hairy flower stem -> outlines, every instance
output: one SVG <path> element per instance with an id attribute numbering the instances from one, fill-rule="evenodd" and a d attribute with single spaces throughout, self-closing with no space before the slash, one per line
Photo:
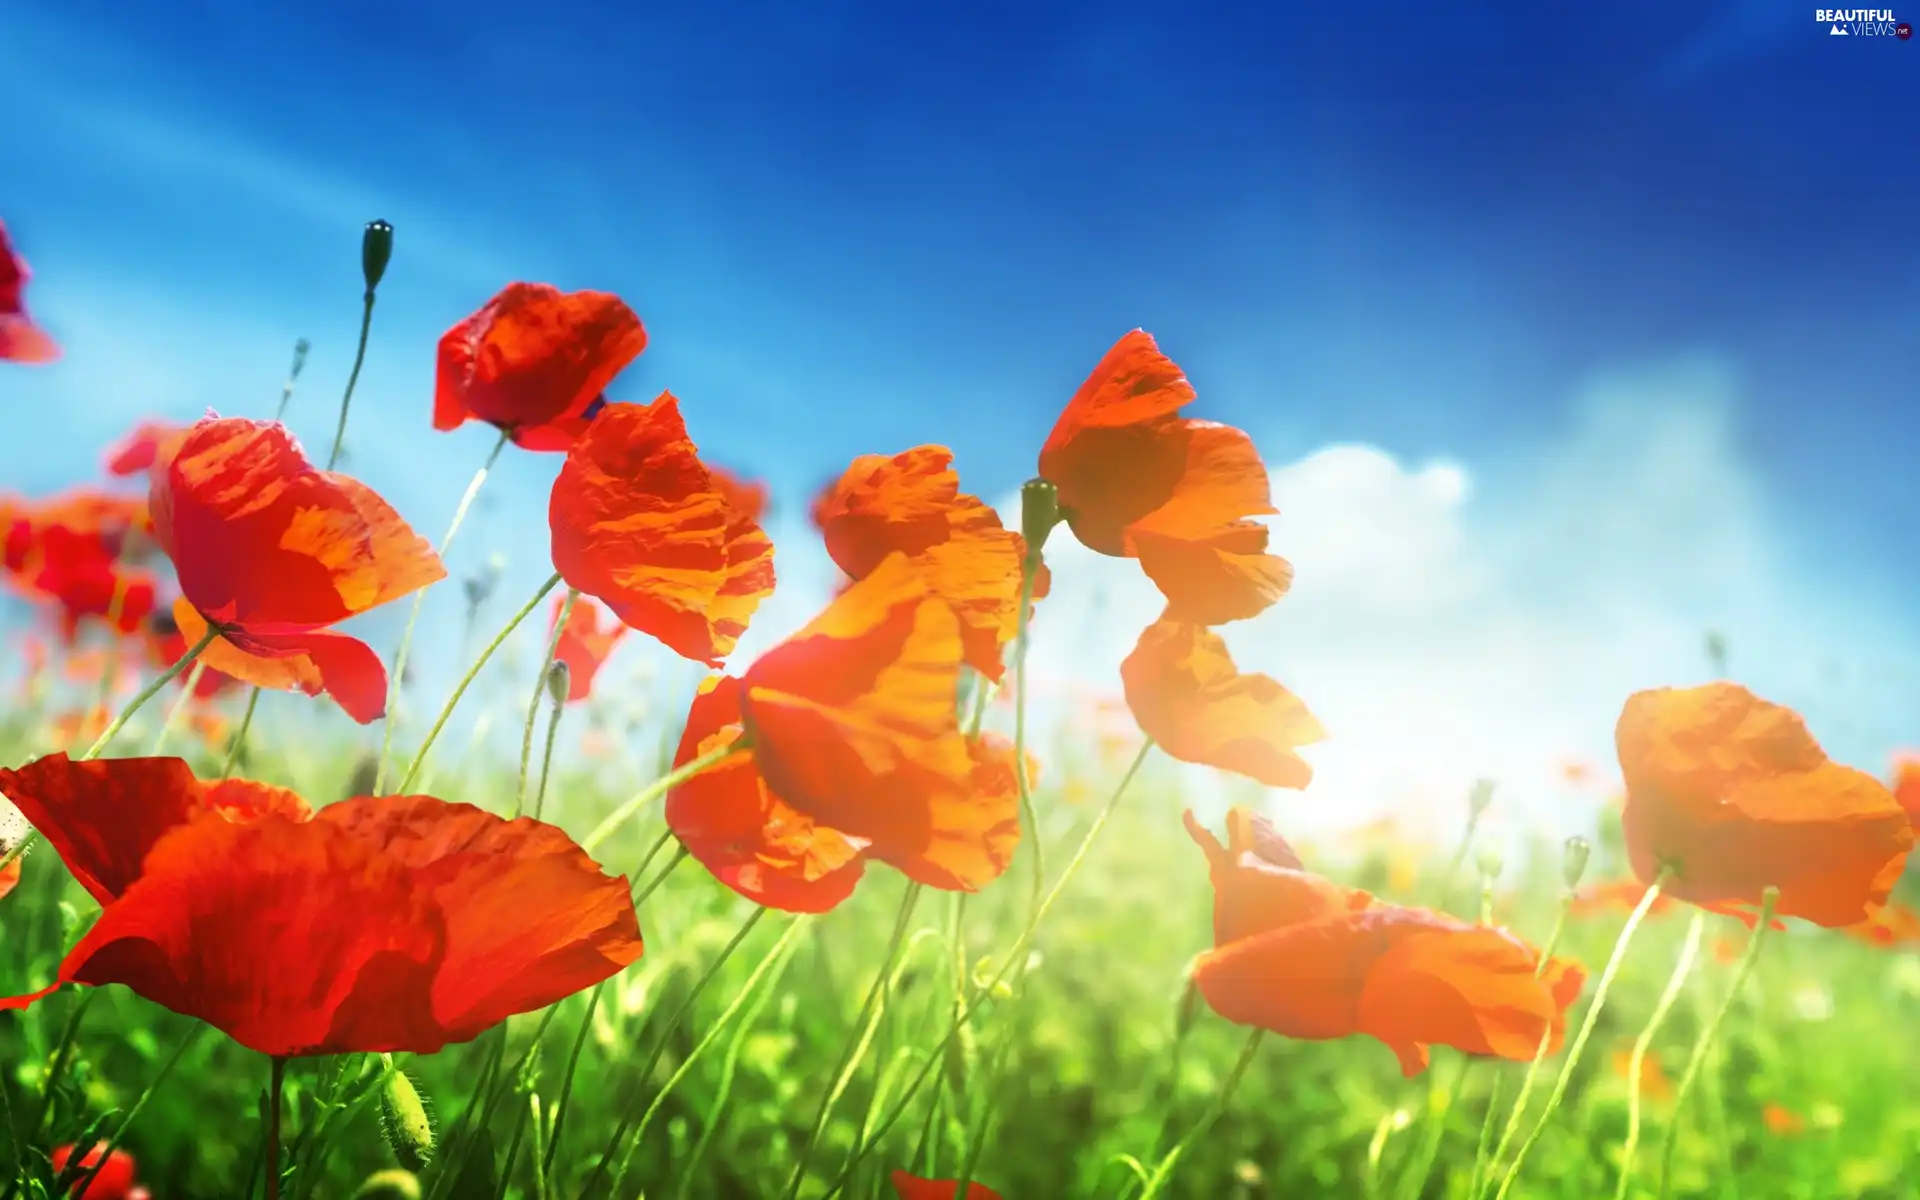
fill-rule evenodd
<path id="1" fill-rule="evenodd" d="M 1629 1109 L 1627 1131 L 1622 1149 L 1620 1173 L 1615 1194 L 1616 1200 L 1625 1200 L 1633 1176 L 1642 1123 L 1642 1099 L 1641 1090 L 1645 1059 L 1656 1035 L 1683 990 L 1697 956 L 1704 932 L 1707 913 L 1705 909 L 1695 909 L 1682 948 L 1671 975 L 1645 1027 L 1633 1045 L 1628 1070 Z"/>
<path id="2" fill-rule="evenodd" d="M 280 1168 L 281 1118 L 283 1103 L 284 1078 L 287 1059 L 276 1056 L 271 1059 L 269 1091 L 267 1104 L 264 1158 L 264 1188 L 265 1200 L 279 1200 L 281 1189 Z"/>
<path id="3" fill-rule="evenodd" d="M 325 469 L 330 472 L 334 470 L 342 448 L 351 402 L 364 362 L 376 298 L 374 288 L 368 287 L 363 296 L 363 308 L 356 351 L 339 410 L 334 437 Z"/>
<path id="4" fill-rule="evenodd" d="M 695 758 L 663 775 L 627 801 L 595 827 L 579 845 L 590 854 L 619 827 L 645 807 L 688 780 L 706 771 L 737 752 L 748 748 L 744 737 L 725 744 Z"/>
<path id="5" fill-rule="evenodd" d="M 556 655 L 560 639 L 580 593 L 570 586 L 565 595 L 561 609 L 550 633 L 543 656 L 537 665 L 523 729 L 517 791 L 513 814 L 516 818 L 525 811 L 529 785 L 532 748 L 538 715 L 548 693 L 547 676 Z M 553 735 L 549 733 L 549 748 Z M 554 724 L 557 726 L 557 710 Z"/>
<path id="6" fill-rule="evenodd" d="M 220 776 L 222 780 L 231 778 L 237 766 L 247 736 L 254 718 L 262 690 L 255 686 L 251 691 L 241 724 L 233 736 Z"/>
<path id="7" fill-rule="evenodd" d="M 428 590 L 422 589 L 415 594 L 401 641 L 395 654 L 388 695 L 387 718 L 384 724 L 381 753 L 376 773 L 374 795 L 382 795 L 391 754 L 396 712 L 409 650 Z M 508 435 L 503 432 L 496 441 L 488 457 L 470 481 L 436 550 L 443 560 L 455 536 L 462 526 L 482 487 L 508 440 Z"/>
<path id="8" fill-rule="evenodd" d="M 529 601 L 516 612 L 506 625 L 484 649 L 456 686 L 414 757 L 396 790 L 404 795 L 422 770 L 432 747 L 464 695 L 485 665 L 519 626 L 561 582 L 561 575 L 555 574 L 548 579 Z"/>
<path id="9" fill-rule="evenodd" d="M 946 1033 L 871 1136 L 860 1138 L 837 1180 L 819 1200 L 831 1200 L 849 1185 L 863 1159 L 885 1136 L 910 1107 L 916 1094 L 943 1062 L 948 1045 L 954 1041 L 998 985 L 1012 973 L 1015 965 L 1026 961 L 1026 953 L 1045 917 L 1067 888 L 1143 766 L 1154 743 L 1147 739 L 1103 808 L 1093 822 L 1024 931 L 1001 961 L 1000 970 L 985 985 L 976 984 L 958 1009 Z"/>
<path id="10" fill-rule="evenodd" d="M 895 925 L 881 963 L 838 1062 L 829 1080 L 829 1086 L 817 1109 L 809 1130 L 796 1157 L 792 1174 L 783 1192 L 785 1200 L 796 1200 L 805 1180 L 813 1152 L 827 1124 L 833 1105 L 858 1065 L 858 1059 L 866 1041 L 859 1035 L 879 1003 L 895 965 L 906 944 L 912 913 L 924 887 L 916 882 L 908 884 L 898 911 Z"/>
<path id="11" fill-rule="evenodd" d="M 1670 868 L 1663 868 L 1654 884 L 1649 887 L 1629 917 L 1602 972 L 1585 1017 L 1571 1045 L 1540 1116 L 1516 1152 L 1495 1194 L 1496 1200 L 1505 1200 L 1517 1179 L 1531 1150 L 1542 1136 L 1564 1097 L 1584 1050 L 1596 1027 L 1612 985 L 1634 936 L 1673 874 Z M 1516 1102 L 1514 1112 L 1523 1114 L 1526 1094 L 1525 1087 Z"/>
<path id="12" fill-rule="evenodd" d="M 1671 1117 L 1662 1142 L 1660 1175 L 1657 1193 L 1659 1200 L 1666 1200 L 1671 1186 L 1672 1164 L 1684 1106 L 1713 1047 L 1718 1031 L 1752 972 L 1772 923 L 1779 896 L 1778 888 L 1769 887 L 1764 894 L 1758 920 L 1722 1002 L 1699 1033 L 1674 1094 Z"/>
<path id="13" fill-rule="evenodd" d="M 1235 1064 L 1221 1086 L 1212 1105 L 1204 1116 L 1161 1160 L 1149 1178 L 1139 1200 L 1152 1200 L 1161 1193 L 1183 1156 L 1213 1125 L 1226 1108 L 1233 1094 L 1255 1058 L 1266 1031 L 1257 1027 L 1251 1031 Z"/>

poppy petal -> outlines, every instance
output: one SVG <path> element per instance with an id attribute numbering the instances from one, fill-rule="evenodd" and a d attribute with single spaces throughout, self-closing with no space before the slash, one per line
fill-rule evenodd
<path id="1" fill-rule="evenodd" d="M 427 796 L 358 797 L 322 808 L 314 819 L 360 841 L 384 861 L 404 865 L 418 889 L 430 894 L 444 920 L 445 950 L 433 982 L 433 1011 L 449 1042 L 467 1041 L 509 1016 L 541 1008 L 611 977 L 642 956 L 642 942 L 627 880 L 605 874 L 561 829 L 525 817 L 509 821 L 469 805 L 452 804 Z"/>
<path id="2" fill-rule="evenodd" d="M 73 761 L 63 752 L 32 761 L 15 770 L 0 770 L 0 790 L 58 854 L 75 878 L 102 906 L 109 903 L 140 877 L 144 860 L 160 838 L 205 809 L 203 787 L 186 762 L 175 758 L 144 758 Z"/>
<path id="3" fill-rule="evenodd" d="M 1302 789 L 1312 780 L 1311 767 L 1297 754 L 1298 747 L 1324 740 L 1325 731 L 1297 697 L 1267 675 L 1238 673 L 1222 639 L 1206 627 L 1163 617 L 1145 631 L 1121 668 L 1126 700 L 1140 728 L 1174 758 L 1243 774 L 1271 787 Z"/>
<path id="4" fill-rule="evenodd" d="M 235 634 L 215 638 L 201 654 L 211 669 L 266 690 L 299 690 L 310 696 L 328 693 L 358 724 L 369 724 L 385 715 L 388 676 L 377 654 L 363 642 L 344 634 L 321 631 L 295 634 Z M 207 623 L 185 598 L 175 603 L 174 618 L 191 645 L 207 633 Z"/>
<path id="5" fill-rule="evenodd" d="M 955 1200 L 959 1190 L 958 1180 L 930 1180 L 915 1176 L 903 1170 L 895 1170 L 889 1178 L 899 1200 Z M 1002 1200 L 999 1193 L 977 1182 L 969 1182 L 965 1200 Z"/>
<path id="6" fill-rule="evenodd" d="M 649 634 L 682 656 L 714 666 L 731 652 L 759 604 L 774 588 L 773 546 L 757 525 L 734 510 L 700 461 L 674 397 L 664 392 L 652 405 L 610 404 L 569 452 L 552 491 L 549 512 L 554 564 L 570 587 L 601 600 L 625 625 Z"/>
<path id="7" fill-rule="evenodd" d="M 893 854 L 877 844 L 873 851 L 916 882 L 944 891 L 975 891 L 1001 876 L 1010 864 L 1021 836 L 1019 792 L 1013 743 L 996 735 L 986 735 L 967 742 L 972 765 L 968 791 L 932 804 L 927 847 L 914 855 Z"/>
<path id="8" fill-rule="evenodd" d="M 600 625 L 600 610 L 594 600 L 577 596 L 556 644 L 555 659 L 567 665 L 569 686 L 568 701 L 575 702 L 589 698 L 594 678 L 621 638 L 628 632 L 627 627 L 617 621 L 610 621 L 604 631 Z M 556 599 L 549 629 L 550 636 L 558 624 L 560 615 L 567 607 L 564 597 Z"/>

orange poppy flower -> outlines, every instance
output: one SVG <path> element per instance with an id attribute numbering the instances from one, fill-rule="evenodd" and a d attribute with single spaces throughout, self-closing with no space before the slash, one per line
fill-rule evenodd
<path id="1" fill-rule="evenodd" d="M 59 347 L 50 336 L 31 319 L 24 305 L 23 292 L 32 275 L 26 263 L 13 248 L 4 223 L 0 223 L 0 360 L 29 364 L 54 363 L 60 356 Z"/>
<path id="2" fill-rule="evenodd" d="M 174 453 L 190 428 L 165 421 L 142 421 L 123 439 L 108 450 L 105 460 L 106 471 L 113 476 L 132 476 L 147 472 L 158 462 L 163 462 Z"/>
<path id="3" fill-rule="evenodd" d="M 637 315 L 615 295 L 595 291 L 563 292 L 549 285 L 520 282 L 509 284 L 478 311 L 450 329 L 439 341 L 433 428 L 447 432 L 474 418 L 495 425 L 525 450 L 562 452 L 570 448 L 605 403 L 603 389 L 645 349 L 648 338 Z"/>
<path id="4" fill-rule="evenodd" d="M 18 884 L 21 878 L 23 860 L 16 859 L 3 869 L 0 869 L 0 899 L 4 899 Z"/>
<path id="5" fill-rule="evenodd" d="M 1673 1096 L 1673 1086 L 1658 1059 L 1650 1053 L 1642 1059 L 1639 1092 L 1643 1099 L 1661 1101 L 1669 1099 Z M 1632 1049 L 1630 1043 L 1615 1048 L 1612 1057 L 1612 1066 L 1615 1073 L 1624 1081 L 1631 1083 Z"/>
<path id="6" fill-rule="evenodd" d="M 1568 911 L 1570 916 L 1581 917 L 1630 913 L 1639 905 L 1651 885 L 1636 880 L 1624 879 L 1593 883 L 1581 888 L 1575 895 Z M 1678 903 L 1671 894 L 1663 890 L 1662 894 L 1656 897 L 1648 912 L 1648 918 L 1664 915 Z"/>
<path id="7" fill-rule="evenodd" d="M 997 513 L 977 497 L 959 492 L 950 449 L 928 444 L 892 456 L 862 455 L 815 499 L 812 514 L 833 560 L 851 579 L 863 578 L 892 553 L 904 554 L 928 576 L 934 590 L 951 604 L 960 617 L 967 664 L 997 683 L 1003 674 L 1001 647 L 1017 635 L 1025 542 L 1019 533 L 1004 529 Z M 1036 579 L 1036 597 L 1043 592 Z"/>
<path id="8" fill-rule="evenodd" d="M 756 523 L 733 508 L 697 455 L 674 396 L 664 392 L 651 405 L 609 404 L 570 450 L 552 489 L 549 513 L 553 564 L 571 587 L 606 604 L 621 623 L 651 635 L 683 657 L 715 666 L 733 649 L 759 604 L 774 589 L 773 545 Z"/>
<path id="9" fill-rule="evenodd" d="M 807 627 L 759 659 L 742 677 L 711 680 L 695 700 L 676 760 L 680 765 L 746 734 L 749 747 L 678 787 L 668 799 L 668 820 L 686 847 L 729 886 L 768 906 L 820 912 L 839 903 L 858 881 L 861 858 L 880 859 L 930 888 L 974 891 L 1005 871 L 1020 837 L 1018 796 L 1011 745 L 996 736 L 969 740 L 959 730 L 956 699 L 961 654 L 958 618 L 903 555 L 894 555 L 843 592 Z"/>
<path id="10" fill-rule="evenodd" d="M 747 520 L 758 522 L 767 514 L 770 501 L 769 487 L 762 481 L 745 479 L 726 469 L 709 465 L 708 471 L 714 485 L 726 497 L 729 508 Z"/>
<path id="11" fill-rule="evenodd" d="M 1920 943 L 1920 912 L 1896 901 L 1874 910 L 1864 922 L 1844 928 L 1848 935 L 1873 945 L 1888 948 Z"/>
<path id="12" fill-rule="evenodd" d="M 1908 814 L 1911 822 L 1920 827 L 1920 751 L 1902 751 L 1894 756 L 1891 787 L 1896 800 Z"/>
<path id="13" fill-rule="evenodd" d="M 895 1170 L 889 1178 L 899 1200 L 957 1200 L 959 1185 L 957 1180 L 930 1180 L 915 1176 L 903 1170 Z M 970 1182 L 964 1200 L 1002 1200 L 999 1193 L 977 1182 Z"/>
<path id="14" fill-rule="evenodd" d="M 600 627 L 600 608 L 594 601 L 583 596 L 577 598 L 555 645 L 555 659 L 569 667 L 569 703 L 588 698 L 596 674 L 628 629 L 617 621 L 609 621 L 606 630 Z M 558 598 L 554 604 L 549 626 L 549 636 L 558 624 L 561 612 L 566 606 L 564 598 Z"/>
<path id="15" fill-rule="evenodd" d="M 1763 1122 L 1770 1133 L 1779 1136 L 1791 1136 L 1804 1133 L 1808 1124 L 1804 1117 L 1776 1103 L 1770 1102 L 1763 1106 L 1762 1114 Z"/>
<path id="16" fill-rule="evenodd" d="M 183 596 L 174 606 L 175 622 L 190 645 L 199 643 L 210 626 L 220 634 L 204 653 L 209 667 L 256 686 L 329 693 L 353 719 L 365 725 L 385 714 L 387 672 L 370 647 L 328 627 L 440 581 L 447 573 L 433 548 L 369 487 L 347 476 L 314 468 L 281 424 L 210 417 L 196 424 L 164 467 L 153 472 L 151 500 L 158 540 L 176 566 Z"/>
<path id="17" fill-rule="evenodd" d="M 145 1189 L 137 1185 L 137 1161 L 126 1150 L 116 1147 L 106 1155 L 106 1162 L 83 1190 L 73 1190 L 68 1193 L 71 1200 L 133 1200 L 136 1194 L 145 1195 Z M 50 1153 L 49 1159 L 55 1175 L 65 1172 L 75 1157 L 76 1146 L 69 1144 L 57 1147 Z M 106 1145 L 96 1143 L 81 1158 L 80 1171 L 91 1169 L 100 1161 Z"/>
<path id="18" fill-rule="evenodd" d="M 1126 700 L 1140 728 L 1174 758 L 1243 774 L 1271 787 L 1302 789 L 1311 781 L 1312 770 L 1296 749 L 1325 739 L 1325 731 L 1299 699 L 1266 674 L 1239 674 L 1221 637 L 1204 626 L 1174 619 L 1170 612 L 1148 627 L 1120 668 Z"/>
<path id="19" fill-rule="evenodd" d="M 1287 561 L 1267 553 L 1268 530 L 1253 517 L 1274 513 L 1267 470 L 1248 436 L 1236 428 L 1177 415 L 1197 395 L 1183 374 L 1144 331 L 1134 329 L 1115 344 L 1066 407 L 1039 454 L 1039 475 L 1056 486 L 1061 514 L 1079 541 L 1099 554 L 1135 558 L 1165 596 L 1176 618 L 1210 626 L 1253 616 L 1270 606 L 1290 586 L 1292 570 Z"/>
<path id="20" fill-rule="evenodd" d="M 1538 951 L 1502 930 L 1470 924 L 1444 914 L 1389 904 L 1308 872 L 1268 823 L 1244 811 L 1229 816 L 1229 843 L 1225 847 L 1188 812 L 1185 817 L 1189 833 L 1207 855 L 1215 893 L 1215 948 L 1199 957 L 1192 977 L 1202 997 L 1221 1017 L 1295 1038 L 1317 1040 L 1369 1035 L 1392 1049 L 1409 1077 L 1425 1069 L 1430 1045 L 1448 1045 L 1467 1053 L 1529 1061 L 1548 1030 L 1555 1048 L 1564 1035 L 1565 1013 L 1584 985 L 1584 971 L 1576 964 L 1555 958 L 1537 978 Z"/>
<path id="21" fill-rule="evenodd" d="M 642 944 L 626 880 L 608 877 L 561 830 L 526 818 L 508 821 L 472 807 L 421 796 L 359 797 L 313 811 L 293 792 L 249 781 L 202 782 L 177 758 L 133 758 L 75 762 L 56 754 L 0 774 L 0 788 L 58 852 L 75 877 L 104 907 L 97 921 L 62 962 L 53 986 L 0 1003 L 19 1010 L 64 984 L 122 984 L 155 1003 L 210 1023 L 253 1050 L 276 1056 L 409 1051 L 425 1054 L 473 1038 L 512 1014 L 539 1009 L 612 976 L 641 956 Z"/>
<path id="22" fill-rule="evenodd" d="M 1915 837 L 1908 816 L 1885 786 L 1868 774 L 1829 761 L 1795 712 L 1761 700 L 1739 685 L 1716 683 L 1694 688 L 1645 691 L 1628 698 L 1617 726 L 1615 739 L 1629 797 L 1621 819 L 1633 870 L 1644 881 L 1652 881 L 1665 866 L 1676 872 L 1668 887 L 1677 898 L 1720 909 L 1757 907 L 1768 886 L 1779 887 L 1777 912 L 1833 928 L 1857 924 L 1884 901 L 1902 872 Z"/>

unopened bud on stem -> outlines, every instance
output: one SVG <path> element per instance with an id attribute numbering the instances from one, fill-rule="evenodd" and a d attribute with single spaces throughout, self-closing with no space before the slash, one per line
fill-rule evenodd
<path id="1" fill-rule="evenodd" d="M 394 232 L 393 226 L 385 220 L 377 219 L 367 223 L 363 235 L 362 251 L 363 273 L 367 290 L 370 295 L 381 282 L 392 255 Z"/>
<path id="2" fill-rule="evenodd" d="M 1475 781 L 1470 791 L 1468 802 L 1470 820 L 1477 822 L 1485 813 L 1491 805 L 1495 789 L 1495 782 L 1487 779 L 1480 779 Z"/>
<path id="3" fill-rule="evenodd" d="M 1046 479 L 1034 478 L 1024 484 L 1021 491 L 1021 533 L 1026 545 L 1026 554 L 1029 567 L 1039 564 L 1044 545 L 1052 530 L 1061 521 L 1057 488 Z"/>
<path id="4" fill-rule="evenodd" d="M 1591 852 L 1591 845 L 1585 837 L 1576 835 L 1566 839 L 1564 846 L 1564 878 L 1566 886 L 1569 891 L 1577 888 L 1588 864 Z"/>
<path id="5" fill-rule="evenodd" d="M 386 1077 L 381 1086 L 380 1103 L 382 1132 L 396 1160 L 410 1172 L 419 1172 L 431 1158 L 434 1147 L 434 1131 L 425 1104 L 410 1078 L 404 1070 L 391 1066 L 389 1058 Z"/>
<path id="6" fill-rule="evenodd" d="M 545 684 L 550 702 L 557 709 L 562 707 L 567 703 L 570 692 L 570 665 L 562 660 L 555 660 L 549 665 L 545 678 Z"/>

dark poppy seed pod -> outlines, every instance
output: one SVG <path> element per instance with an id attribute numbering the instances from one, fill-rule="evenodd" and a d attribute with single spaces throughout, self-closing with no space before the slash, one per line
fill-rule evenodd
<path id="1" fill-rule="evenodd" d="M 1577 887 L 1587 867 L 1591 852 L 1591 846 L 1586 838 L 1577 835 L 1567 838 L 1564 847 L 1564 878 L 1566 886 L 1570 891 Z"/>
<path id="2" fill-rule="evenodd" d="M 545 685 L 550 702 L 557 709 L 565 705 L 569 699 L 571 670 L 567 661 L 555 660 L 549 666 L 545 676 Z"/>
<path id="3" fill-rule="evenodd" d="M 396 1160 L 411 1173 L 421 1171 L 432 1156 L 434 1145 L 434 1131 L 425 1103 L 405 1070 L 390 1068 L 380 1089 L 381 1130 Z"/>
<path id="4" fill-rule="evenodd" d="M 372 293 L 382 280 L 392 255 L 394 231 L 392 225 L 385 220 L 377 219 L 367 223 L 363 234 L 362 253 L 363 271 L 367 292 Z"/>
<path id="5" fill-rule="evenodd" d="M 1025 543 L 1029 564 L 1037 564 L 1048 536 L 1061 519 L 1056 485 L 1044 479 L 1034 478 L 1025 483 L 1021 490 L 1021 531 Z"/>
<path id="6" fill-rule="evenodd" d="M 417 1177 L 411 1172 L 401 1169 L 390 1168 L 368 1176 L 353 1194 L 353 1200 L 420 1200 L 423 1193 Z"/>

